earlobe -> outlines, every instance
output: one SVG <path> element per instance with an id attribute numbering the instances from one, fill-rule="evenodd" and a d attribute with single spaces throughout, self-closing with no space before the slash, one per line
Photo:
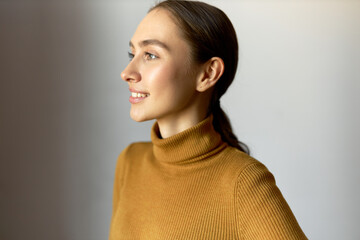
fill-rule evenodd
<path id="1" fill-rule="evenodd" d="M 224 63 L 222 59 L 218 57 L 214 57 L 210 59 L 203 65 L 203 71 L 198 81 L 197 87 L 197 91 L 201 92 L 205 92 L 206 91 L 215 85 L 222 75 L 224 71 Z"/>

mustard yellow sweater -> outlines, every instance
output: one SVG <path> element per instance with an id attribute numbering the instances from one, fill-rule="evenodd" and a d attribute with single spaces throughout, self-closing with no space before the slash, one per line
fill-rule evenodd
<path id="1" fill-rule="evenodd" d="M 258 239 L 264 240 L 275 239 L 307 239 L 302 231 L 289 207 L 275 183 L 274 177 L 261 163 L 238 150 L 229 146 L 221 140 L 220 135 L 213 129 L 211 116 L 195 126 L 169 138 L 163 139 L 159 137 L 158 124 L 154 124 L 151 134 L 152 142 L 144 142 L 131 144 L 120 154 L 116 168 L 113 198 L 113 209 L 109 239 L 144 239 L 148 240 L 175 239 L 249 239 L 253 240 Z"/>

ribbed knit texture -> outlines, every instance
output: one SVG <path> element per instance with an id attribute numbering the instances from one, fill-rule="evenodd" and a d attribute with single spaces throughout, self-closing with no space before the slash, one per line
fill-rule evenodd
<path id="1" fill-rule="evenodd" d="M 307 239 L 275 183 L 273 176 L 261 163 L 236 149 L 229 146 L 221 140 L 220 135 L 213 129 L 211 116 L 197 125 L 174 136 L 164 139 L 159 138 L 158 124 L 154 124 L 151 134 L 152 142 L 146 142 L 131 144 L 119 156 L 115 174 L 113 201 L 113 212 L 110 229 L 109 240 L 126 239 L 225 239 L 288 239 Z"/>

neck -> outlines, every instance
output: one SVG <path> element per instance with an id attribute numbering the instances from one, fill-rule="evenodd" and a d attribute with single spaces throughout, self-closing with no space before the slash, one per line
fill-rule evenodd
<path id="1" fill-rule="evenodd" d="M 212 125 L 213 117 L 211 114 L 210 116 L 194 126 L 183 131 L 173 136 L 163 139 L 160 135 L 160 131 L 158 122 L 154 123 L 151 133 L 151 138 L 153 145 L 154 157 L 161 162 L 174 163 L 179 163 L 183 164 L 188 163 L 192 163 L 214 154 L 214 151 L 219 151 L 228 144 L 222 142 L 220 134 L 216 132 Z"/>
<path id="2" fill-rule="evenodd" d="M 203 114 L 198 113 L 200 114 L 194 114 L 191 116 L 181 118 L 179 117 L 175 117 L 171 118 L 171 117 L 166 118 L 157 120 L 159 128 L 160 133 L 162 138 L 167 138 L 177 134 L 185 130 L 194 126 L 206 118 L 206 113 L 201 113 Z"/>
<path id="3" fill-rule="evenodd" d="M 161 138 L 167 138 L 177 134 L 185 130 L 194 126 L 203 120 L 208 116 L 209 94 L 199 94 L 192 99 L 191 100 L 191 105 L 187 107 L 176 113 L 167 115 L 157 119 L 157 121 Z"/>

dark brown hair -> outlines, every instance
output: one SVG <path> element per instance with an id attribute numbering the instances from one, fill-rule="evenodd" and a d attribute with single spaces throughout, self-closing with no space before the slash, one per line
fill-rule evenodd
<path id="1" fill-rule="evenodd" d="M 235 30 L 230 20 L 223 11 L 215 7 L 205 3 L 196 1 L 186 1 L 168 0 L 159 3 L 149 10 L 149 12 L 155 9 L 160 8 L 164 9 L 170 12 L 175 22 L 179 27 L 184 38 L 189 44 L 192 52 L 192 60 L 198 63 L 204 63 L 213 57 L 219 57 L 224 61 L 225 69 L 223 74 L 216 84 L 213 91 L 212 97 L 210 101 L 208 112 L 213 114 L 213 124 L 216 131 L 220 133 L 222 139 L 230 145 L 244 152 L 249 153 L 248 147 L 244 144 L 238 141 L 237 137 L 233 132 L 230 122 L 227 116 L 220 106 L 220 98 L 226 91 L 232 82 L 236 73 L 238 62 L 238 43 Z"/>

